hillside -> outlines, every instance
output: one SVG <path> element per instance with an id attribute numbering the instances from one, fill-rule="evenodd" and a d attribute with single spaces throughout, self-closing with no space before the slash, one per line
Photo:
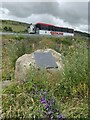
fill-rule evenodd
<path id="1" fill-rule="evenodd" d="M 85 32 L 78 31 L 74 31 L 76 35 L 82 35 L 80 36 L 90 37 L 90 34 L 89 34 Z"/>
<path id="2" fill-rule="evenodd" d="M 0 25 L 2 22 L 2 28 L 1 26 L 0 31 L 5 31 L 16 32 L 23 33 L 27 32 L 27 28 L 29 25 L 29 24 L 21 22 L 9 20 L 3 20 L 1 21 L 0 19 Z"/>

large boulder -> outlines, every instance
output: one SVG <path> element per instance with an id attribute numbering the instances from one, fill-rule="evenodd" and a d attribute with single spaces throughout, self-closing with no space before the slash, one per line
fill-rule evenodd
<path id="1" fill-rule="evenodd" d="M 38 67 L 35 61 L 34 53 L 37 52 L 51 52 L 52 55 L 55 59 L 56 63 L 58 67 L 59 68 L 56 68 L 48 69 L 52 71 L 53 69 L 55 71 L 60 70 L 64 67 L 62 65 L 61 54 L 57 52 L 56 51 L 51 49 L 46 49 L 44 50 L 40 49 L 42 50 L 38 50 L 30 54 L 25 54 L 18 58 L 16 62 L 15 71 L 15 79 L 18 81 L 22 81 L 20 82 L 28 80 L 27 79 L 27 74 L 31 67 L 33 68 L 33 67 L 37 69 L 38 71 Z"/>

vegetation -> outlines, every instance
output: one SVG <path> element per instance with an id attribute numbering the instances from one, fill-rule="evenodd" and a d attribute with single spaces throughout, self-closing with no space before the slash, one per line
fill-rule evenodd
<path id="1" fill-rule="evenodd" d="M 6 27 L 6 26 L 2 29 L 5 29 L 3 30 L 7 32 L 8 31 L 12 32 L 12 28 L 10 27 Z"/>
<path id="2" fill-rule="evenodd" d="M 90 34 L 89 34 L 85 32 L 78 31 L 74 31 L 76 35 L 77 34 L 85 37 L 86 35 L 86 37 L 90 37 Z"/>
<path id="3" fill-rule="evenodd" d="M 27 28 L 29 25 L 29 24 L 21 22 L 8 20 L 4 20 L 0 21 L 0 23 L 2 27 L 0 27 L 0 31 L 7 32 L 7 31 L 11 32 L 22 33 L 27 33 Z"/>
<path id="4" fill-rule="evenodd" d="M 2 106 L 3 108 L 2 113 L 2 117 L 5 118 L 33 118 L 37 119 L 44 118 L 50 119 L 51 118 L 73 118 L 88 119 L 88 76 L 87 78 L 88 70 L 88 55 L 87 42 L 88 42 L 86 37 L 79 36 L 71 37 L 58 38 L 52 37 L 44 37 L 46 36 L 40 37 L 30 37 L 18 36 L 8 35 L 10 36 L 3 35 L 2 37 L 3 53 L 3 66 L 2 64 L 3 71 L 2 78 L 3 76 L 3 81 L 6 80 L 10 80 L 14 82 L 9 86 L 3 89 L 2 100 Z M 52 74 L 47 73 L 47 70 L 42 70 L 36 71 L 35 68 L 31 68 L 27 76 L 27 82 L 20 84 L 16 81 L 14 79 L 15 61 L 16 63 L 17 58 L 26 53 L 30 53 L 29 54 L 38 49 L 43 49 L 46 48 L 51 48 L 61 53 L 62 57 L 62 61 L 64 66 L 63 71 Z"/>

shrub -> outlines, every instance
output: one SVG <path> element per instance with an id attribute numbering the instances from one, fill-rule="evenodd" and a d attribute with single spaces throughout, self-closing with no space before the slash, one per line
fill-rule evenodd
<path id="1" fill-rule="evenodd" d="M 8 31 L 12 32 L 13 31 L 11 27 L 8 27 L 6 26 L 2 29 L 7 32 Z"/>

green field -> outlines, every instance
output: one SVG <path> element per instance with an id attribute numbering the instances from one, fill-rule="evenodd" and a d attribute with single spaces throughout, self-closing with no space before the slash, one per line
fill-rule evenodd
<path id="1" fill-rule="evenodd" d="M 88 41 L 87 37 L 80 36 L 68 37 L 59 38 L 49 37 L 35 37 L 13 36 L 8 36 L 4 35 L 3 37 L 2 35 L 2 57 L 3 55 L 2 62 L 2 77 L 3 81 L 8 80 L 12 81 L 12 84 L 2 90 L 2 114 L 3 118 L 22 118 L 26 119 L 27 118 L 35 118 L 36 120 L 42 118 L 46 118 L 48 119 L 53 118 L 66 117 L 65 118 L 88 119 L 88 48 Z M 38 49 L 43 49 L 46 48 L 50 48 L 55 50 L 60 53 L 61 53 L 64 67 L 63 71 L 59 72 L 55 74 L 47 74 L 46 70 L 44 70 L 36 71 L 34 68 L 29 71 L 27 78 L 27 82 L 26 82 L 22 84 L 18 84 L 17 80 L 14 79 L 15 65 L 17 58 L 26 53 L 30 53 L 29 54 Z M 32 44 L 34 43 L 35 44 L 35 48 L 33 50 Z M 58 46 L 62 43 L 62 49 Z"/>
<path id="2" fill-rule="evenodd" d="M 13 30 L 10 32 L 16 32 L 21 33 L 25 32 L 23 33 L 27 32 L 27 28 L 29 25 L 29 24 L 16 21 L 6 20 L 2 20 L 1 22 L 0 20 L 0 25 L 1 23 L 0 27 L 1 25 L 3 26 L 1 27 L 0 28 L 0 31 L 10 31 L 8 30 L 3 29 L 6 27 L 9 28 L 9 27 Z"/>

